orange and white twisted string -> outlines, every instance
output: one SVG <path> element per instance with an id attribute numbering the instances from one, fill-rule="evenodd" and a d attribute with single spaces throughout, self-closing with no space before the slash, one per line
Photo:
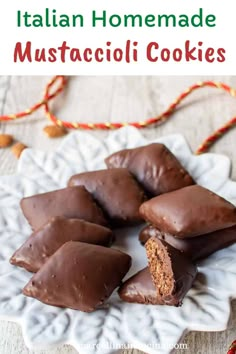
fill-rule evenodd
<path id="1" fill-rule="evenodd" d="M 45 113 L 48 119 L 55 125 L 69 129 L 94 130 L 108 130 L 117 129 L 126 126 L 133 126 L 137 128 L 144 128 L 156 124 L 162 123 L 168 120 L 172 114 L 185 98 L 195 91 L 201 88 L 208 87 L 220 89 L 228 93 L 233 97 L 236 97 L 236 90 L 224 83 L 212 81 L 206 81 L 198 82 L 181 93 L 169 106 L 165 111 L 156 117 L 147 119 L 142 121 L 132 122 L 117 122 L 109 123 L 111 122 L 92 123 L 72 122 L 64 121 L 56 117 L 51 111 L 49 107 L 49 102 L 65 89 L 67 82 L 67 78 L 64 76 L 57 75 L 59 76 L 54 76 L 46 86 L 44 95 L 42 100 L 32 106 L 24 111 L 16 114 L 0 116 L 0 121 L 7 121 L 19 119 L 30 115 L 41 107 L 44 107 Z M 197 149 L 196 154 L 200 154 L 205 152 L 221 137 L 236 125 L 236 116 L 218 129 L 203 142 Z M 57 87 L 53 93 L 50 93 L 52 89 L 57 85 Z"/>

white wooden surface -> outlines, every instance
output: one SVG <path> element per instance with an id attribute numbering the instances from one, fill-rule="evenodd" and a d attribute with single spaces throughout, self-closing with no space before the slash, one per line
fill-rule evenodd
<path id="1" fill-rule="evenodd" d="M 236 87 L 236 77 L 145 77 L 70 77 L 69 88 L 53 105 L 54 111 L 65 120 L 87 121 L 129 121 L 140 120 L 157 115 L 164 110 L 175 97 L 184 89 L 196 81 L 210 79 L 223 81 Z M 143 130 L 143 134 L 148 137 L 159 136 L 178 132 L 184 134 L 188 140 L 193 150 L 215 129 L 236 114 L 236 100 L 215 89 L 203 89 L 187 99 L 170 121 L 160 126 Z M 27 107 L 40 98 L 48 77 L 0 77 L 0 114 L 14 113 Z M 47 124 L 42 109 L 29 118 L 9 124 L 0 124 L 0 131 L 13 134 L 15 138 L 29 146 L 44 150 L 53 150 L 62 139 L 50 140 L 44 134 L 41 129 Z M 227 348 L 236 337 L 236 301 L 232 303 L 233 314 L 227 331 L 219 333 L 191 333 L 186 336 L 185 341 L 188 345 L 188 350 L 183 352 L 190 354 L 222 354 L 227 352 Z M 21 329 L 18 325 L 2 321 L 0 325 L 0 354 L 75 354 L 76 352 L 73 348 L 66 346 L 46 351 L 27 350 L 22 339 Z M 233 160 L 232 178 L 236 179 L 236 152 L 235 145 L 236 129 L 233 129 L 229 134 L 213 147 L 212 151 L 225 154 Z M 17 162 L 8 148 L 0 151 L 0 174 L 12 174 L 16 171 Z M 92 132 L 101 139 L 108 133 L 104 132 Z"/>

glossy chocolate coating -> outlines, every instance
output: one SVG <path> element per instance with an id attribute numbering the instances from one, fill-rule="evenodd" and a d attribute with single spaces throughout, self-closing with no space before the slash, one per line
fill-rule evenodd
<path id="1" fill-rule="evenodd" d="M 112 293 L 116 287 L 120 285 L 123 278 L 129 270 L 131 263 L 131 257 L 128 255 L 117 250 L 100 246 L 77 242 L 70 241 L 62 246 L 42 267 L 32 278 L 23 290 L 24 295 L 33 297 L 44 303 L 55 306 L 69 308 L 86 312 L 90 312 L 101 306 Z"/>
<path id="2" fill-rule="evenodd" d="M 14 265 L 22 267 L 32 272 L 37 272 L 48 259 L 52 255 L 64 244 L 69 241 L 77 241 L 106 246 L 110 245 L 113 238 L 111 230 L 102 226 L 94 224 L 78 219 L 68 219 L 61 217 L 53 217 L 50 221 L 37 231 L 34 232 L 19 249 L 15 252 L 10 261 Z"/>
<path id="3" fill-rule="evenodd" d="M 158 237 L 163 236 L 161 235 L 165 233 L 163 233 L 156 228 L 155 226 L 148 224 L 140 231 L 139 236 L 139 240 L 142 245 L 146 245 L 144 244 L 152 237 Z"/>
<path id="4" fill-rule="evenodd" d="M 140 223 L 142 220 L 139 214 L 139 208 L 146 198 L 142 189 L 131 175 L 127 169 L 112 169 L 110 170 L 102 170 L 77 174 L 70 179 L 69 186 L 79 186 L 83 185 L 93 196 L 102 208 L 110 220 L 111 224 L 114 226 L 125 226 Z"/>
<path id="5" fill-rule="evenodd" d="M 105 159 L 106 164 L 108 168 L 127 168 L 136 177 L 139 182 L 148 193 L 150 196 L 155 196 L 185 187 L 186 186 L 194 184 L 193 179 L 176 158 L 164 144 L 154 143 L 149 145 L 137 148 L 123 150 L 115 153 Z"/>
<path id="6" fill-rule="evenodd" d="M 162 305 L 163 303 L 158 295 L 157 290 L 152 280 L 150 272 L 148 266 L 134 275 L 126 281 L 124 283 L 119 290 L 119 295 L 122 300 L 126 302 L 135 303 L 145 304 Z"/>
<path id="7" fill-rule="evenodd" d="M 157 290 L 158 296 L 163 304 L 171 306 L 178 306 L 182 305 L 182 301 L 186 294 L 192 286 L 192 285 L 197 273 L 197 269 L 193 262 L 182 252 L 181 252 L 167 243 L 155 237 L 151 237 L 146 243 L 145 246 L 148 259 L 149 268 L 153 282 Z"/>
<path id="8" fill-rule="evenodd" d="M 97 224 L 106 225 L 107 223 L 102 211 L 93 199 L 89 192 L 82 186 L 80 187 L 70 187 L 46 193 L 36 195 L 22 199 L 21 203 L 21 207 L 25 217 L 27 219 L 33 230 L 37 230 L 47 222 L 51 217 L 62 216 L 69 218 L 76 218 L 85 220 Z"/>
<path id="9" fill-rule="evenodd" d="M 197 261 L 201 259 L 205 258 L 209 256 L 215 252 L 227 247 L 235 243 L 236 241 L 236 226 L 229 228 L 220 230 L 207 234 L 192 238 L 184 239 L 180 239 L 169 234 L 164 233 L 160 231 L 154 227 L 149 225 L 142 230 L 139 236 L 139 239 L 142 244 L 145 244 L 149 238 L 153 237 L 157 237 L 165 241 L 182 252 L 186 253 L 193 261 Z"/>
<path id="10" fill-rule="evenodd" d="M 156 197 L 144 203 L 140 208 L 140 212 L 143 218 L 163 232 L 168 233 L 179 238 L 193 237 L 209 233 L 218 230 L 230 227 L 236 224 L 236 209 L 234 205 L 212 192 L 198 185 L 194 185 Z"/>

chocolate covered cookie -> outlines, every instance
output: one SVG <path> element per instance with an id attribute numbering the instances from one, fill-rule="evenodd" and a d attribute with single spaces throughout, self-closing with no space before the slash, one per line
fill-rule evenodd
<path id="1" fill-rule="evenodd" d="M 105 159 L 106 164 L 108 168 L 127 168 L 136 178 L 150 196 L 155 196 L 172 191 L 194 184 L 194 180 L 193 179 L 181 164 L 165 145 L 157 143 L 154 143 L 149 145 L 132 149 L 126 149 L 115 153 Z"/>
<path id="2" fill-rule="evenodd" d="M 37 230 L 47 222 L 52 217 L 59 216 L 63 216 L 67 218 L 76 218 L 85 220 L 97 224 L 106 225 L 107 222 L 101 209 L 96 203 L 88 191 L 82 186 L 78 187 L 70 187 L 46 193 L 36 195 L 22 199 L 21 203 L 21 207 L 25 217 L 27 219 L 33 230 Z"/>
<path id="3" fill-rule="evenodd" d="M 147 241 L 145 245 L 151 277 L 157 291 L 157 296 L 160 300 L 160 304 L 162 303 L 166 305 L 175 306 L 180 306 L 184 297 L 191 287 L 196 276 L 197 272 L 197 268 L 189 258 L 184 254 L 167 243 L 155 237 L 152 237 Z"/>
<path id="4" fill-rule="evenodd" d="M 153 226 L 149 225 L 140 232 L 139 239 L 142 244 L 145 244 L 149 238 L 153 237 L 157 237 L 163 240 L 182 252 L 183 252 L 194 261 L 198 261 L 209 256 L 215 252 L 227 247 L 235 243 L 236 241 L 236 226 L 229 228 L 220 230 L 207 234 L 202 235 L 197 237 L 182 239 L 175 237 L 174 236 L 160 231 Z"/>
<path id="5" fill-rule="evenodd" d="M 141 205 L 140 209 L 140 213 L 144 219 L 151 223 L 161 231 L 172 235 L 179 238 L 193 237 L 209 233 L 218 230 L 230 227 L 236 224 L 236 209 L 234 205 L 212 192 L 198 185 L 194 185 L 177 190 L 154 198 Z"/>
<path id="6" fill-rule="evenodd" d="M 116 287 L 120 285 L 123 278 L 129 270 L 131 263 L 131 257 L 128 255 L 117 250 L 95 245 L 70 241 L 64 245 L 55 253 L 49 259 L 33 277 L 25 287 L 22 292 L 27 296 L 33 297 L 44 303 L 55 306 L 89 312 L 93 311 L 97 308 L 102 306 L 112 293 Z"/>
<path id="7" fill-rule="evenodd" d="M 32 272 L 37 272 L 48 259 L 52 255 L 64 244 L 69 241 L 77 241 L 100 245 L 104 246 L 108 246 L 111 244 L 113 237 L 111 230 L 102 226 L 94 224 L 78 219 L 68 219 L 61 217 L 54 217 L 47 223 L 37 231 L 34 232 L 26 241 L 14 254 L 10 259 L 11 264 L 22 267 Z"/>
<path id="8" fill-rule="evenodd" d="M 142 220 L 139 214 L 139 208 L 146 198 L 142 189 L 131 175 L 127 169 L 111 169 L 109 170 L 102 170 L 77 174 L 70 179 L 69 186 L 84 186 L 93 196 L 102 208 L 106 214 L 113 226 L 126 226 L 140 223 Z"/>

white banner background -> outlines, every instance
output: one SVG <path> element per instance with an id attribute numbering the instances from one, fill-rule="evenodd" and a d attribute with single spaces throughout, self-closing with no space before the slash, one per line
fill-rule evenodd
<path id="1" fill-rule="evenodd" d="M 189 75 L 197 74 L 218 75 L 236 74 L 235 24 L 235 4 L 233 0 L 218 1 L 208 0 L 167 0 L 163 1 L 137 0 L 121 0 L 117 1 L 93 0 L 80 1 L 64 0 L 9 0 L 0 2 L 0 32 L 1 36 L 0 53 L 0 74 L 25 75 L 51 75 L 55 74 L 78 75 Z M 111 48 L 124 48 L 127 40 L 138 41 L 138 63 L 114 62 L 109 63 L 105 61 L 101 63 L 94 61 L 88 63 L 67 61 L 63 64 L 58 56 L 58 61 L 54 63 L 33 62 L 14 63 L 14 49 L 17 42 L 22 42 L 23 46 L 28 41 L 32 41 L 32 49 L 40 49 L 61 46 L 63 41 L 67 41 L 67 45 L 81 49 L 88 48 L 106 47 L 106 41 L 112 42 Z M 198 12 L 201 6 L 205 15 L 212 14 L 216 15 L 216 27 L 211 28 L 206 25 L 202 28 L 144 27 L 126 28 L 122 26 L 115 28 L 109 26 L 105 27 L 99 25 L 94 29 L 91 24 L 91 14 L 94 9 L 100 15 L 104 9 L 108 15 L 119 14 L 122 18 L 122 14 L 140 14 L 144 15 L 151 14 L 173 14 L 177 15 L 184 14 L 191 16 Z M 172 49 L 177 48 L 184 48 L 185 40 L 190 40 L 192 46 L 197 46 L 199 40 L 203 42 L 202 49 L 212 47 L 216 49 L 225 47 L 226 53 L 226 60 L 222 63 L 217 62 L 211 63 L 195 61 L 185 62 L 176 62 L 172 60 L 168 62 L 159 61 L 154 64 L 146 59 L 146 48 L 149 42 L 158 42 L 160 47 Z M 58 15 L 63 14 L 82 14 L 84 18 L 84 27 L 70 28 L 51 28 L 17 27 L 17 10 L 26 11 L 32 14 L 44 14 L 45 8 L 56 9 Z"/>

